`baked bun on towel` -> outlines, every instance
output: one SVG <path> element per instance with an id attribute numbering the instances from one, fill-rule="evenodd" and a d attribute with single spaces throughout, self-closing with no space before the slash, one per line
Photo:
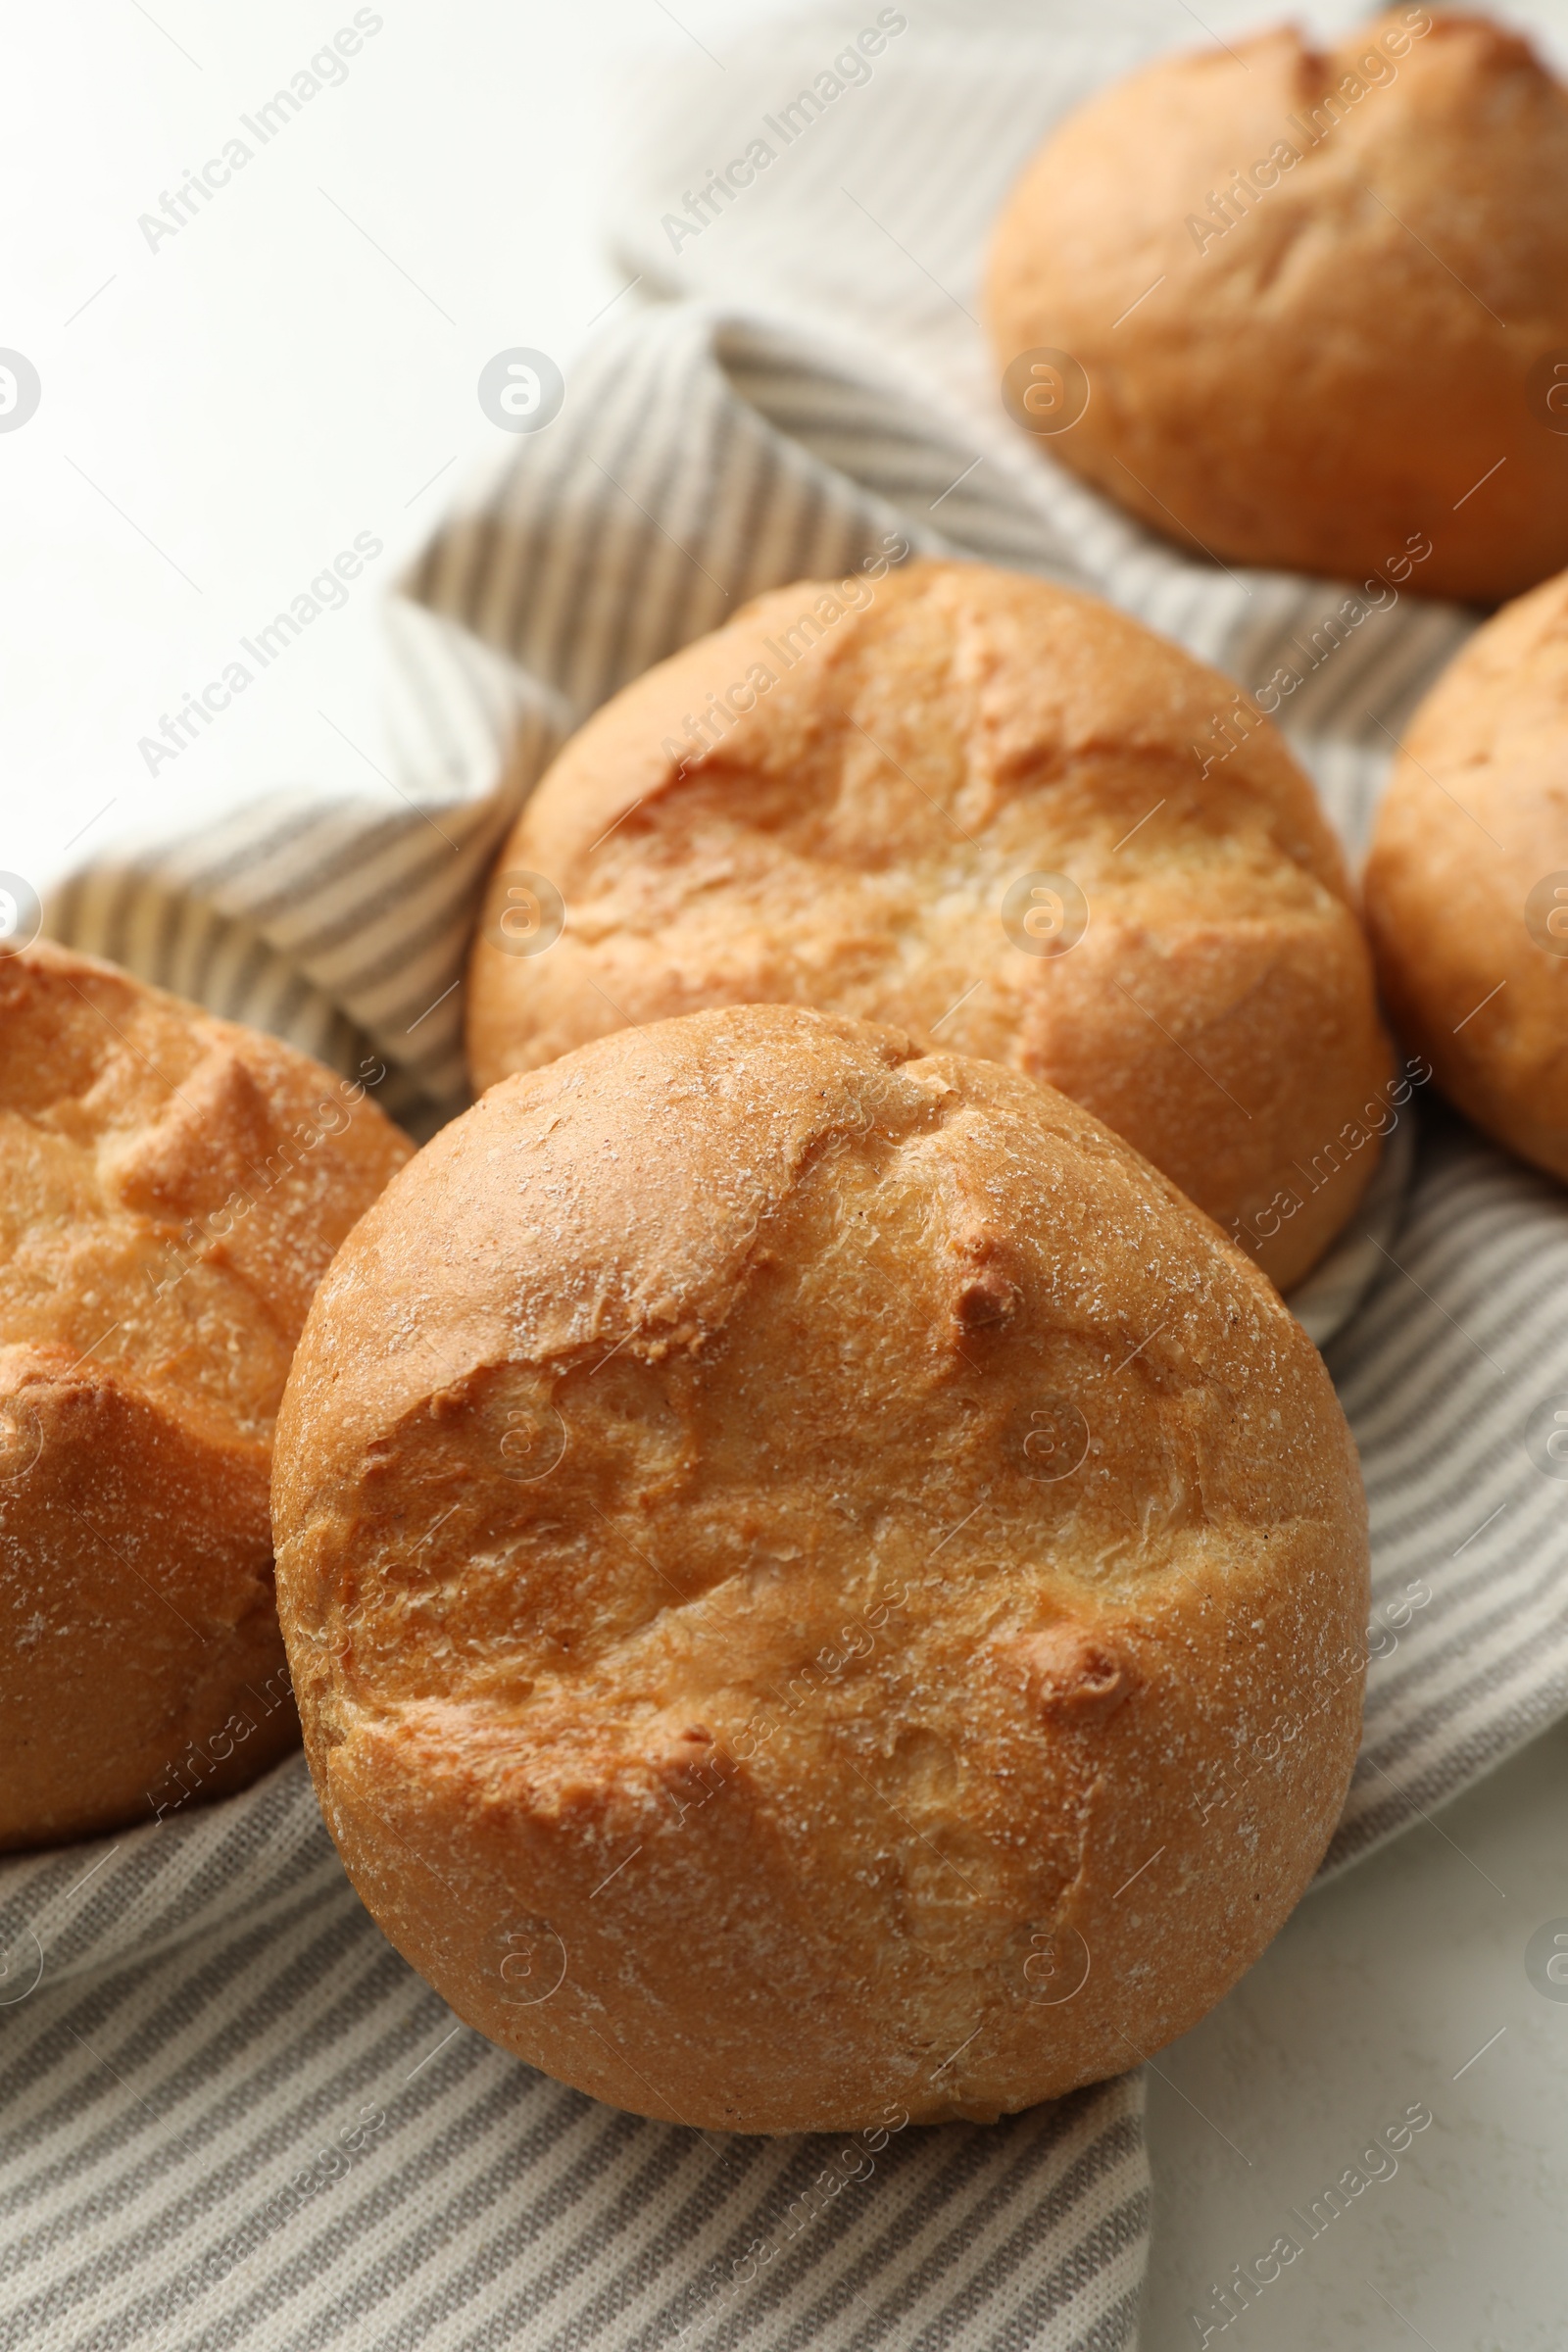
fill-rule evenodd
<path id="1" fill-rule="evenodd" d="M 1159 533 L 1222 560 L 1366 580 L 1379 573 L 1420 593 L 1494 603 L 1568 564 L 1568 93 L 1520 36 L 1483 16 L 1398 6 L 1319 51 L 1294 25 L 1153 63 L 1093 97 L 1053 130 L 1003 208 L 994 235 L 986 304 L 1004 402 L 1041 447 Z"/>
<path id="2" fill-rule="evenodd" d="M 1431 1061 L 1439 1084 L 1470 1118 L 1531 1162 L 1568 1181 L 1568 572 L 1506 607 L 1478 632 L 1437 683 L 1411 720 L 1380 808 L 1366 876 L 1367 914 L 1386 996 L 1398 1026 Z"/>
<path id="3" fill-rule="evenodd" d="M 106 964 L 42 943 L 0 958 L 0 1849 L 42 1846 L 156 1817 L 245 1785 L 298 1739 L 273 1599 L 268 1498 L 272 1423 L 296 1336 L 333 1250 L 413 1148 L 354 1085 L 273 1039 L 212 1016 Z"/>
<path id="4" fill-rule="evenodd" d="M 1367 1586 L 1366 1519 L 1354 1450 L 1322 1360 L 1263 1276 L 1166 1180 L 1079 1106 L 1008 1069 L 840 1017 L 763 1004 L 708 1011 L 614 1034 L 497 1088 L 421 1151 L 341 1250 L 311 1309 L 280 1413 L 273 1492 L 280 1609 L 317 1791 L 355 1885 L 390 1938 L 464 2019 L 530 2063 L 622 2108 L 710 2128 L 773 2132 L 999 2115 L 1122 2069 L 1193 2025 L 1261 1952 L 1313 1873 L 1339 1814 L 1357 1746 Z"/>
<path id="5" fill-rule="evenodd" d="M 467 1048 L 476 1090 L 619 1027 L 711 1004 L 782 1000 L 899 1025 L 920 1044 L 1006 1062 L 1077 1099 L 1163 1169 L 1286 1289 L 1310 1268 L 1354 1209 L 1375 1165 L 1389 1059 L 1346 866 L 1306 776 L 1237 686 L 1101 601 L 977 564 L 918 563 L 876 581 L 808 582 L 772 592 L 621 691 L 565 747 L 522 813 L 497 863 L 470 963 Z"/>

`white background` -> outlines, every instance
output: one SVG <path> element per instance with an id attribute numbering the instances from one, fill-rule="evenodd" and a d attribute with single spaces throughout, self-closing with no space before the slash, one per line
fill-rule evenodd
<path id="1" fill-rule="evenodd" d="M 76 0 L 56 12 L 6 6 L 7 123 L 0 149 L 0 214 L 9 221 L 0 346 L 23 351 L 42 375 L 42 405 L 22 430 L 0 434 L 0 509 L 4 514 L 0 865 L 43 888 L 66 862 L 182 805 L 200 808 L 267 785 L 330 781 L 373 792 L 377 698 L 373 596 L 426 535 L 462 470 L 516 449 L 478 410 L 478 370 L 498 349 L 530 344 L 567 363 L 618 284 L 598 254 L 595 212 L 614 135 L 614 99 L 635 59 L 701 53 L 655 0 L 595 0 L 592 8 L 471 0 L 377 7 L 383 24 L 329 87 L 263 147 L 240 125 L 354 17 L 354 0 L 278 0 L 245 11 L 207 0 Z M 137 744 L 365 530 L 385 542 L 381 564 L 176 760 L 150 773 Z M 238 132 L 256 152 L 178 234 L 151 245 L 137 221 Z"/>
<path id="2" fill-rule="evenodd" d="M 316 781 L 376 790 L 375 592 L 419 544 L 462 472 L 507 453 L 473 397 L 479 368 L 499 348 L 533 344 L 566 364 L 619 285 L 599 255 L 595 226 L 624 87 L 651 103 L 637 63 L 710 51 L 715 74 L 737 30 L 774 9 L 680 0 L 680 24 L 655 0 L 389 3 L 341 87 L 324 90 L 174 237 L 151 250 L 137 223 L 355 13 L 284 0 L 251 12 L 195 0 L 78 0 L 68 10 L 5 9 L 8 114 L 0 175 L 8 237 L 0 344 L 25 352 L 44 382 L 38 415 L 0 441 L 5 561 L 0 567 L 0 866 L 43 888 L 74 858 L 180 806 L 197 810 L 269 784 Z M 1568 2006 L 1542 1998 L 1523 1970 L 1530 1933 L 1568 1909 L 1568 1731 L 1558 1730 L 1443 1816 L 1304 1904 L 1264 1961 L 1202 2027 L 1159 2060 L 1150 2105 L 1156 2209 L 1144 2352 L 1199 2343 L 1189 2313 L 1237 2263 L 1251 2263 L 1379 2130 L 1419 2100 L 1436 2115 L 1391 2180 L 1371 2186 L 1217 2342 L 1268 2352 L 1537 2352 L 1568 2343 L 1564 2205 L 1568 2155 Z M 200 741 L 151 778 L 136 744 L 363 530 L 387 550 L 345 610 L 325 615 Z"/>

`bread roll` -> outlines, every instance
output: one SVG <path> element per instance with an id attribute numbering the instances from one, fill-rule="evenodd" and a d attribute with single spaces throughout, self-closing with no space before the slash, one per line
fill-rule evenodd
<path id="1" fill-rule="evenodd" d="M 1010 1070 L 837 1016 L 762 1004 L 707 1011 L 615 1034 L 499 1086 L 422 1151 L 344 1246 L 312 1306 L 280 1413 L 273 1492 L 280 1612 L 321 1808 L 360 1893 L 393 1941 L 466 2021 L 545 2071 L 636 2113 L 763 2133 L 998 2115 L 1123 2068 L 1194 2024 L 1261 1951 L 1306 1884 L 1337 1820 L 1357 1746 L 1367 1584 L 1366 1523 L 1354 1450 L 1321 1359 L 1268 1283 L 1175 1188 L 1081 1107 Z"/>
<path id="2" fill-rule="evenodd" d="M 1386 997 L 1399 1028 L 1430 1060 L 1445 1092 L 1478 1124 L 1533 1163 L 1568 1181 L 1568 572 L 1499 612 L 1469 643 L 1415 712 L 1381 805 L 1366 875 L 1367 912 Z"/>
<path id="3" fill-rule="evenodd" d="M 1358 578 L 1378 572 L 1422 593 L 1495 602 L 1568 564 L 1568 95 L 1521 38 L 1484 16 L 1395 8 L 1319 52 L 1292 25 L 1151 65 L 1093 98 L 1054 129 L 1020 179 L 996 225 L 986 303 L 1006 403 L 1049 452 L 1156 531 L 1222 560 Z"/>
<path id="4" fill-rule="evenodd" d="M 333 1250 L 412 1149 L 364 1093 L 276 1041 L 211 1016 L 104 964 L 42 943 L 0 959 L 0 1849 L 40 1846 L 156 1818 L 243 1785 L 298 1739 L 274 1604 L 268 1499 L 272 1423 L 296 1335 Z"/>
<path id="5" fill-rule="evenodd" d="M 523 812 L 499 858 L 471 959 L 467 1012 L 470 1070 L 477 1090 L 618 1027 L 719 1003 L 792 1001 L 905 1027 L 919 1043 L 1006 1062 L 1074 1096 L 1152 1160 L 1287 1287 L 1309 1268 L 1356 1206 L 1378 1156 L 1365 1132 L 1389 1072 L 1367 955 L 1342 858 L 1310 786 L 1272 728 L 1229 681 L 1100 601 L 979 564 L 919 563 L 880 579 L 803 583 L 770 593 L 621 692 L 568 743 Z M 528 918 L 515 894 L 531 894 L 564 928 Z M 1360 1120 L 1361 1147 L 1344 1149 L 1346 1123 Z"/>

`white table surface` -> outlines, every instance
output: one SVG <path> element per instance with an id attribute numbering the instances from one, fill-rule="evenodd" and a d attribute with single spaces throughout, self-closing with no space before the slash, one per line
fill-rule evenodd
<path id="1" fill-rule="evenodd" d="M 679 24 L 657 0 L 564 8 L 538 0 L 389 1 L 341 86 L 323 91 L 175 236 L 151 250 L 137 220 L 355 15 L 291 0 L 245 12 L 199 0 L 78 0 L 68 10 L 5 9 L 8 98 L 0 184 L 9 232 L 0 338 L 40 369 L 43 402 L 26 427 L 0 435 L 0 866 L 42 887 L 87 847 L 175 808 L 210 809 L 264 785 L 305 780 L 375 785 L 353 745 L 373 750 L 378 722 L 370 588 L 418 546 L 461 469 L 494 459 L 503 441 L 473 397 L 479 368 L 499 348 L 532 344 L 566 364 L 618 285 L 598 252 L 595 220 L 628 60 L 724 48 L 769 0 L 678 0 Z M 1568 1728 L 1558 1727 L 1462 1800 L 1303 1905 L 1264 1960 L 1205 2023 L 1160 2059 L 1150 2089 L 1155 2226 L 1143 2352 L 1198 2344 L 1191 2319 L 1237 2263 L 1251 2263 L 1377 2132 L 1419 2101 L 1435 2116 L 1389 2180 L 1372 2184 L 1216 2342 L 1266 2352 L 1559 2352 L 1568 2341 L 1568 2003 L 1545 1999 L 1526 1979 L 1524 1946 L 1539 1924 L 1568 1913 Z M 137 741 L 364 530 L 387 551 L 345 609 L 326 616 L 196 745 L 150 777 Z"/>

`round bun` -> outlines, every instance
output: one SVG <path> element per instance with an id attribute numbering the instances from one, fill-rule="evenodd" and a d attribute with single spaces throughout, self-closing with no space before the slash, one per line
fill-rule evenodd
<path id="1" fill-rule="evenodd" d="M 1432 1065 L 1439 1083 L 1467 1116 L 1534 1163 L 1568 1181 L 1568 577 L 1567 572 L 1506 608 L 1481 629 L 1440 680 L 1412 719 L 1381 806 L 1366 874 L 1367 914 L 1391 1015 Z"/>
<path id="2" fill-rule="evenodd" d="M 104 964 L 42 943 L 0 959 L 0 1849 L 41 1846 L 154 1818 L 244 1785 L 298 1739 L 274 1603 L 268 1500 L 272 1422 L 305 1310 L 334 1249 L 413 1148 L 353 1086 L 282 1044 L 210 1015 Z"/>
<path id="3" fill-rule="evenodd" d="M 1568 95 L 1522 40 L 1485 18 L 1397 8 L 1319 52 L 1294 26 L 1148 67 L 1072 113 L 1032 161 L 1001 215 L 991 257 L 987 311 L 1005 399 L 1051 453 L 1155 530 L 1226 560 L 1355 578 L 1378 571 L 1420 592 L 1495 602 L 1568 564 Z"/>
<path id="4" fill-rule="evenodd" d="M 920 563 L 876 581 L 808 582 L 770 593 L 621 692 L 567 744 L 520 817 L 498 861 L 469 969 L 468 1052 L 476 1091 L 618 1027 L 714 1004 L 784 1000 L 902 1026 L 923 1046 L 984 1055 L 1061 1088 L 1132 1142 L 1287 1287 L 1307 1270 L 1356 1206 L 1378 1148 L 1333 1148 L 1376 1101 L 1389 1072 L 1370 962 L 1342 859 L 1307 778 L 1236 685 L 1100 601 L 980 564 Z M 507 936 L 519 873 L 564 900 L 564 928 L 552 946 L 548 927 Z"/>
<path id="5" fill-rule="evenodd" d="M 418 1153 L 337 1256 L 309 1316 L 280 1415 L 273 1494 L 280 1609 L 317 1791 L 358 1890 L 393 1941 L 466 2021 L 542 2069 L 627 2109 L 709 2128 L 772 2132 L 998 2115 L 1116 2071 L 1192 2026 L 1256 1957 L 1302 1890 L 1336 1823 L 1357 1747 L 1367 1583 L 1366 1524 L 1355 1454 L 1323 1362 L 1270 1285 L 1175 1188 L 1078 1105 L 990 1061 L 921 1051 L 896 1031 L 781 1005 L 711 1010 L 613 1035 L 497 1088 Z"/>

